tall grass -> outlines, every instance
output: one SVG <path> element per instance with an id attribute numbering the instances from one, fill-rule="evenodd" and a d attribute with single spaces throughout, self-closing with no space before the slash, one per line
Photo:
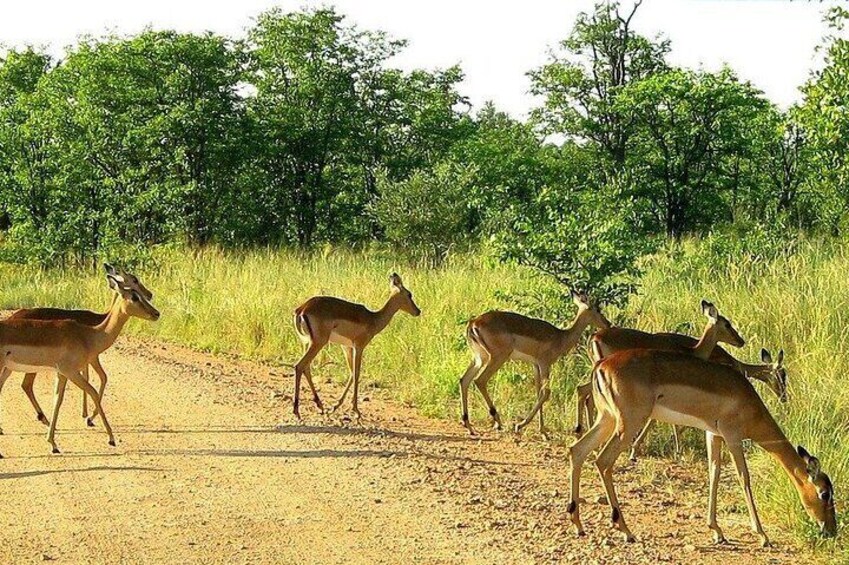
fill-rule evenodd
<path id="1" fill-rule="evenodd" d="M 463 339 L 465 321 L 490 308 L 514 308 L 509 297 L 546 286 L 546 282 L 520 268 L 499 265 L 472 255 L 455 256 L 437 269 L 398 260 L 378 252 L 354 252 L 329 248 L 309 254 L 275 250 L 227 252 L 212 248 L 195 251 L 163 249 L 156 256 L 157 267 L 137 273 L 155 293 L 155 302 L 164 314 L 158 323 L 132 321 L 127 331 L 218 352 L 225 351 L 278 363 L 295 363 L 302 351 L 292 326 L 292 310 L 310 296 L 323 293 L 341 296 L 378 308 L 388 296 L 388 273 L 398 270 L 424 313 L 415 319 L 401 313 L 366 351 L 363 368 L 364 386 L 388 387 L 399 400 L 415 405 L 429 415 L 458 419 L 458 380 L 471 358 Z M 763 262 L 705 254 L 697 242 L 689 242 L 675 252 L 661 254 L 650 262 L 640 290 L 624 311 L 609 313 L 619 323 L 652 331 L 680 330 L 697 335 L 703 325 L 697 302 L 703 297 L 713 300 L 748 340 L 746 347 L 734 354 L 754 363 L 761 347 L 786 350 L 791 402 L 783 406 L 764 388 L 763 396 L 792 442 L 802 444 L 819 457 L 836 485 L 839 508 L 849 472 L 849 393 L 843 382 L 849 364 L 848 349 L 849 255 L 841 242 L 802 242 L 794 254 Z M 101 274 L 0 265 L 0 309 L 44 305 L 103 308 L 109 297 Z M 768 456 L 753 448 L 751 458 L 757 478 L 758 501 L 768 521 L 779 520 L 812 543 L 817 539 L 788 480 Z M 586 379 L 589 365 L 582 350 L 559 363 L 552 377 L 552 402 L 546 414 L 553 427 L 565 430 L 574 425 L 572 398 L 574 387 Z M 522 416 L 532 403 L 531 371 L 513 363 L 504 368 L 492 382 L 494 402 L 510 420 Z M 342 353 L 330 347 L 319 359 L 319 373 L 345 379 Z M 849 559 L 849 542 L 839 538 L 836 543 L 823 545 L 824 554 L 836 560 Z M 472 397 L 473 419 L 486 420 L 485 411 L 478 397 Z M 568 323 L 575 311 L 554 312 L 551 317 L 560 324 Z M 689 434 L 689 445 L 700 454 L 704 443 L 698 434 Z M 660 439 L 652 444 L 655 449 L 665 449 Z"/>

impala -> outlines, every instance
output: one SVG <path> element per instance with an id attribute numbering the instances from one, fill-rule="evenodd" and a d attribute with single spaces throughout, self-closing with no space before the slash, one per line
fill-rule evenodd
<path id="1" fill-rule="evenodd" d="M 704 360 L 710 359 L 719 342 L 727 343 L 735 347 L 741 347 L 746 343 L 728 319 L 720 315 L 718 311 L 712 303 L 702 300 L 701 307 L 703 314 L 708 318 L 708 322 L 699 341 L 694 346 L 678 349 L 679 352 L 687 353 Z M 631 349 L 651 349 L 652 338 L 640 339 L 641 332 L 634 330 L 622 330 L 618 332 L 604 329 L 591 339 L 591 348 L 593 359 L 596 362 L 615 352 Z M 632 448 L 630 457 L 632 461 L 636 461 L 636 453 L 654 423 L 650 420 L 636 440 Z M 680 454 L 680 441 L 677 427 L 673 426 L 675 453 Z M 590 421 L 590 401 L 586 400 L 588 419 Z"/>
<path id="2" fill-rule="evenodd" d="M 402 310 L 415 317 L 420 315 L 421 311 L 413 300 L 412 293 L 404 287 L 401 277 L 396 272 L 390 276 L 390 297 L 380 310 L 372 311 L 362 305 L 327 296 L 317 296 L 309 299 L 294 311 L 294 324 L 300 339 L 308 348 L 295 367 L 294 415 L 300 419 L 299 405 L 301 376 L 304 375 L 313 395 L 313 399 L 320 411 L 323 407 L 312 379 L 310 366 L 317 354 L 329 343 L 340 344 L 344 351 L 350 375 L 342 394 L 332 410 L 337 410 L 344 401 L 353 383 L 353 412 L 360 418 L 358 406 L 358 392 L 363 351 L 376 335 L 386 327 L 398 311 Z"/>
<path id="3" fill-rule="evenodd" d="M 819 461 L 801 447 L 794 449 L 749 381 L 734 369 L 704 360 L 687 353 L 638 349 L 615 353 L 596 364 L 593 370 L 593 394 L 598 413 L 595 423 L 570 449 L 571 473 L 571 498 L 567 509 L 578 535 L 584 534 L 579 515 L 581 467 L 592 450 L 604 445 L 596 461 L 612 512 L 612 522 L 628 541 L 635 541 L 623 518 L 612 480 L 613 467 L 620 453 L 632 444 L 649 419 L 706 430 L 708 450 L 710 485 L 708 523 L 716 543 L 723 543 L 725 538 L 716 521 L 716 498 L 721 466 L 721 445 L 724 440 L 732 456 L 746 499 L 752 527 L 765 547 L 769 541 L 760 523 L 751 489 L 751 483 L 744 452 L 743 441 L 749 439 L 771 454 L 786 472 L 809 514 L 817 523 L 823 535 L 834 536 L 837 528 L 832 485 L 828 476 L 821 471 Z"/>
<path id="4" fill-rule="evenodd" d="M 6 319 L 11 320 L 72 320 L 88 326 L 96 326 L 103 322 L 109 312 L 100 313 L 84 310 L 70 310 L 54 308 L 19 309 Z M 123 286 L 132 288 L 136 290 L 149 301 L 153 298 L 152 292 L 147 289 L 136 276 L 120 268 L 116 268 L 109 264 L 103 264 L 107 274 L 116 278 Z M 48 426 L 49 424 L 33 392 L 36 373 L 26 373 L 22 383 L 22 388 L 36 412 L 37 420 Z M 107 376 L 100 362 L 99 357 L 95 357 L 91 365 L 100 378 L 99 395 L 102 401 L 107 381 Z M 82 406 L 82 415 L 88 426 L 93 426 L 96 412 L 89 416 L 88 411 L 88 396 L 83 393 Z M 114 293 L 108 309 L 110 309 L 119 295 Z M 89 381 L 89 371 L 87 366 L 84 371 L 85 380 Z"/>
<path id="5" fill-rule="evenodd" d="M 95 326 L 89 326 L 70 320 L 3 320 L 0 324 L 0 389 L 12 371 L 28 372 L 57 371 L 57 375 L 52 416 L 47 438 L 54 454 L 59 452 L 54 439 L 59 413 L 68 379 L 92 398 L 95 408 L 108 435 L 110 445 L 115 446 L 114 435 L 104 412 L 98 393 L 83 375 L 85 368 L 94 362 L 98 355 L 111 346 L 130 317 L 136 317 L 153 321 L 157 320 L 160 314 L 145 297 L 132 287 L 126 286 L 113 275 L 107 275 L 110 287 L 119 294 L 103 321 Z"/>
<path id="6" fill-rule="evenodd" d="M 551 365 L 575 347 L 584 329 L 591 325 L 597 328 L 607 328 L 611 325 L 597 307 L 591 304 L 587 296 L 572 291 L 571 296 L 579 311 L 571 326 L 562 330 L 545 321 L 510 312 L 491 311 L 474 318 L 467 324 L 466 339 L 475 357 L 460 380 L 462 422 L 472 436 L 477 433 L 469 422 L 468 405 L 468 389 L 473 380 L 484 399 L 496 429 L 501 429 L 502 422 L 487 390 L 488 381 L 508 359 L 525 360 L 534 366 L 537 397 L 534 407 L 523 421 L 516 424 L 516 431 L 523 429 L 538 412 L 540 434 L 547 436 L 544 422 L 543 405 L 549 397 L 549 376 Z"/>
<path id="7" fill-rule="evenodd" d="M 613 327 L 595 333 L 591 339 L 590 355 L 595 362 L 613 352 L 631 349 L 649 349 L 684 352 L 694 349 L 698 342 L 696 338 L 676 333 L 650 333 L 628 328 Z M 722 347 L 716 346 L 709 357 L 710 361 L 729 366 L 747 377 L 764 382 L 779 398 L 781 402 L 787 402 L 787 375 L 783 365 L 784 355 L 783 350 L 778 352 L 777 361 L 773 362 L 771 355 L 765 348 L 760 351 L 763 364 L 748 364 L 738 360 L 729 354 Z M 592 394 L 591 383 L 586 383 L 577 387 L 576 434 L 580 435 L 583 429 L 583 416 L 585 412 L 587 423 L 592 422 Z"/>

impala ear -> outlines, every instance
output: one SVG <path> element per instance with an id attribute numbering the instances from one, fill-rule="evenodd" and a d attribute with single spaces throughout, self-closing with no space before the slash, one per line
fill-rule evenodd
<path id="1" fill-rule="evenodd" d="M 394 272 L 390 275 L 390 285 L 395 288 L 399 288 L 403 286 L 401 276 Z"/>
<path id="2" fill-rule="evenodd" d="M 570 294 L 573 301 L 578 307 L 582 307 L 589 308 L 590 304 L 587 294 L 571 290 Z"/>
<path id="3" fill-rule="evenodd" d="M 110 289 L 114 291 L 119 291 L 120 287 L 120 283 L 119 282 L 114 274 L 111 273 L 106 275 L 106 276 Z"/>
<path id="4" fill-rule="evenodd" d="M 711 303 L 703 299 L 701 302 L 702 311 L 704 315 L 713 320 L 718 319 L 719 315 L 718 311 L 715 306 Z"/>
<path id="5" fill-rule="evenodd" d="M 810 454 L 803 446 L 799 445 L 797 448 L 798 455 L 803 459 L 806 464 L 806 470 L 810 478 L 816 478 L 822 470 L 818 459 Z"/>
<path id="6" fill-rule="evenodd" d="M 784 353 L 783 349 L 781 349 L 778 354 L 776 364 L 779 367 L 783 366 L 784 357 Z"/>
<path id="7" fill-rule="evenodd" d="M 104 263 L 103 265 L 105 272 L 106 270 L 107 275 L 116 275 L 116 269 L 112 265 L 108 263 Z"/>
<path id="8" fill-rule="evenodd" d="M 763 348 L 762 347 L 761 354 L 761 359 L 764 364 L 772 365 L 773 361 L 771 355 L 767 349 Z"/>

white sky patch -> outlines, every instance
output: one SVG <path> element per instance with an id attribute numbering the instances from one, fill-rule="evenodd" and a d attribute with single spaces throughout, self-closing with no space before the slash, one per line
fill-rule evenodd
<path id="1" fill-rule="evenodd" d="M 362 28 L 384 30 L 411 43 L 395 63 L 402 68 L 433 68 L 461 64 L 467 76 L 462 90 L 477 108 L 488 99 L 516 117 L 524 117 L 533 104 L 526 72 L 546 62 L 548 50 L 569 33 L 578 12 L 592 10 L 592 0 L 535 0 L 504 2 L 485 0 L 389 0 L 281 1 L 259 0 L 219 1 L 182 0 L 133 2 L 97 0 L 67 2 L 32 0 L 5 4 L 0 22 L 0 42 L 6 46 L 43 45 L 57 56 L 80 35 L 133 34 L 147 27 L 197 32 L 210 31 L 240 38 L 258 13 L 277 5 L 286 10 L 332 5 Z M 802 97 L 798 90 L 819 60 L 814 50 L 827 29 L 822 21 L 823 12 L 834 3 L 778 0 L 645 0 L 633 22 L 637 32 L 652 36 L 661 32 L 672 41 L 671 62 L 689 67 L 716 70 L 726 63 L 784 109 Z M 623 11 L 630 8 L 631 1 L 623 0 Z"/>

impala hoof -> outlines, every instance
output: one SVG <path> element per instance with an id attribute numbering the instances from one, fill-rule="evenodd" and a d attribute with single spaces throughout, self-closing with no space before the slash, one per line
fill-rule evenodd
<path id="1" fill-rule="evenodd" d="M 49 426 L 49 421 L 43 413 L 39 413 L 38 415 L 37 413 L 37 421 L 38 421 L 47 426 Z"/>
<path id="2" fill-rule="evenodd" d="M 116 447 L 116 443 L 114 439 L 113 439 L 108 442 L 108 444 L 112 447 Z"/>
<path id="3" fill-rule="evenodd" d="M 87 418 L 86 421 L 86 425 L 89 427 L 94 427 L 95 425 L 92 419 L 91 418 Z"/>
<path id="4" fill-rule="evenodd" d="M 52 454 L 60 454 L 60 450 L 56 447 L 53 447 L 52 450 Z"/>

